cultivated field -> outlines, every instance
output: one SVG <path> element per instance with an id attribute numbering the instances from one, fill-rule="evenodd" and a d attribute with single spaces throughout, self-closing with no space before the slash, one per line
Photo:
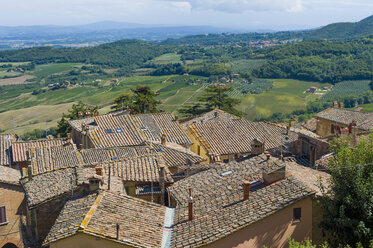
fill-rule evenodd
<path id="1" fill-rule="evenodd" d="M 23 76 L 12 78 L 0 79 L 0 86 L 9 85 L 27 84 L 32 83 L 26 80 L 34 78 L 34 76 L 28 75 L 23 75 Z"/>
<path id="2" fill-rule="evenodd" d="M 266 92 L 256 95 L 247 95 L 241 98 L 241 103 L 238 108 L 241 111 L 245 113 L 245 117 L 251 120 L 262 117 L 267 117 L 276 112 L 290 113 L 294 110 L 304 108 L 309 98 L 314 98 L 314 95 L 304 93 L 305 90 L 312 86 L 321 87 L 326 86 L 330 86 L 329 84 L 325 84 L 314 82 L 308 82 L 296 80 L 286 79 L 269 79 L 274 82 L 273 88 Z"/>

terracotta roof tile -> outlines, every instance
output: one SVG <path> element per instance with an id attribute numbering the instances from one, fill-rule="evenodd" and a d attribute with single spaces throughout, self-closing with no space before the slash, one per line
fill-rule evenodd
<path id="1" fill-rule="evenodd" d="M 93 194 L 73 199 L 67 202 L 56 221 L 44 242 L 44 245 L 76 234 L 78 230 L 83 233 L 99 237 L 133 247 L 161 247 L 165 225 L 166 207 L 136 198 L 106 191 L 99 194 Z M 119 224 L 119 236 L 117 240 L 117 224 Z"/>
<path id="2" fill-rule="evenodd" d="M 355 121 L 358 128 L 364 130 L 370 131 L 373 127 L 373 113 L 369 113 L 363 112 L 353 111 L 345 109 L 335 108 L 329 108 L 315 115 L 316 118 L 321 118 L 339 123 L 346 125 L 350 125 L 352 121 Z"/>
<path id="3" fill-rule="evenodd" d="M 261 122 L 253 122 L 241 119 L 237 120 L 219 121 L 191 124 L 189 127 L 195 135 L 208 150 L 209 154 L 222 155 L 222 154 L 247 153 L 251 151 L 251 143 L 255 138 L 265 142 L 265 149 L 268 150 L 278 147 L 286 143 L 285 142 L 286 137 L 288 137 L 290 142 L 297 140 L 298 136 L 296 133 L 292 132 L 288 135 L 286 133 L 286 129 L 269 123 Z"/>
<path id="4" fill-rule="evenodd" d="M 13 162 L 21 162 L 28 161 L 29 159 L 28 152 L 30 147 L 49 147 L 62 146 L 71 145 L 70 140 L 66 139 L 41 139 L 43 140 L 22 141 L 13 141 L 12 144 L 12 158 Z"/>
<path id="5" fill-rule="evenodd" d="M 14 169 L 7 166 L 0 166 L 0 183 L 3 183 L 16 185 L 20 185 L 19 179 L 20 180 L 21 178 L 21 174 L 19 170 Z"/>
<path id="6" fill-rule="evenodd" d="M 16 135 L 12 134 L 0 134 L 0 166 L 3 165 L 10 166 L 11 164 L 11 143 L 16 140 Z"/>
<path id="7" fill-rule="evenodd" d="M 284 179 L 266 186 L 260 182 L 261 170 L 265 169 L 268 171 L 275 170 L 284 166 L 284 163 L 271 160 L 265 163 L 264 157 L 258 156 L 240 163 L 234 162 L 218 166 L 208 170 L 191 176 L 177 182 L 170 188 L 171 194 L 177 201 L 175 220 L 172 244 L 173 247 L 195 247 L 209 244 L 226 236 L 242 228 L 262 219 L 287 206 L 314 194 L 312 190 L 307 189 L 302 183 L 291 177 L 287 177 Z M 243 180 L 253 181 L 259 178 L 259 183 L 250 187 L 250 195 L 248 200 L 243 201 Z M 192 187 L 194 218 L 192 221 L 188 221 L 188 187 Z"/>
<path id="8" fill-rule="evenodd" d="M 66 168 L 39 174 L 34 176 L 30 179 L 27 177 L 21 179 L 21 183 L 24 189 L 26 195 L 27 201 L 29 208 L 33 208 L 38 205 L 48 201 L 66 193 L 71 192 L 71 190 L 77 186 L 77 177 L 76 168 Z"/>

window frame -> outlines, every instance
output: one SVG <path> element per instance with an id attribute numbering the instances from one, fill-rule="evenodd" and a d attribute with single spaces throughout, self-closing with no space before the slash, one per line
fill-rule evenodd
<path id="1" fill-rule="evenodd" d="M 0 226 L 5 225 L 9 223 L 7 219 L 6 208 L 6 206 L 0 206 Z M 4 218 L 2 214 L 2 212 L 4 214 Z"/>

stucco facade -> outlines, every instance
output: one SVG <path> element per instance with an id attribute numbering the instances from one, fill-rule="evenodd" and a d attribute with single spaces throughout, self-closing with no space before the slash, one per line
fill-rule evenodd
<path id="1" fill-rule="evenodd" d="M 24 198 L 24 193 L 20 185 L 15 185 L 3 183 L 0 183 L 0 207 L 5 206 L 6 212 L 6 218 L 7 222 L 0 225 L 0 247 L 2 247 L 6 244 L 10 243 L 15 245 L 18 247 L 24 247 L 23 242 L 22 225 L 25 221 L 26 208 Z"/>
<path id="2" fill-rule="evenodd" d="M 102 247 L 109 248 L 130 248 L 133 246 L 128 246 L 117 242 L 106 239 L 102 239 L 102 238 L 83 233 L 79 233 L 77 234 L 64 239 L 59 240 L 50 244 L 49 247 L 52 248 L 104 248 Z"/>
<path id="3" fill-rule="evenodd" d="M 301 241 L 307 238 L 312 239 L 312 197 L 310 196 L 294 204 L 292 204 L 281 210 L 257 222 L 211 244 L 205 247 L 218 248 L 232 247 L 239 248 L 262 248 L 263 246 L 267 246 L 273 248 L 288 247 L 288 240 L 290 236 L 297 241 Z M 293 208 L 301 208 L 301 221 L 293 221 Z"/>

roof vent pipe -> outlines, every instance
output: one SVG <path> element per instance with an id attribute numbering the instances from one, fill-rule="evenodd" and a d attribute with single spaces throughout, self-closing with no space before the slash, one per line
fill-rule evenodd
<path id="1" fill-rule="evenodd" d="M 117 222 L 116 227 L 116 239 L 119 240 L 119 234 L 120 226 Z"/>

